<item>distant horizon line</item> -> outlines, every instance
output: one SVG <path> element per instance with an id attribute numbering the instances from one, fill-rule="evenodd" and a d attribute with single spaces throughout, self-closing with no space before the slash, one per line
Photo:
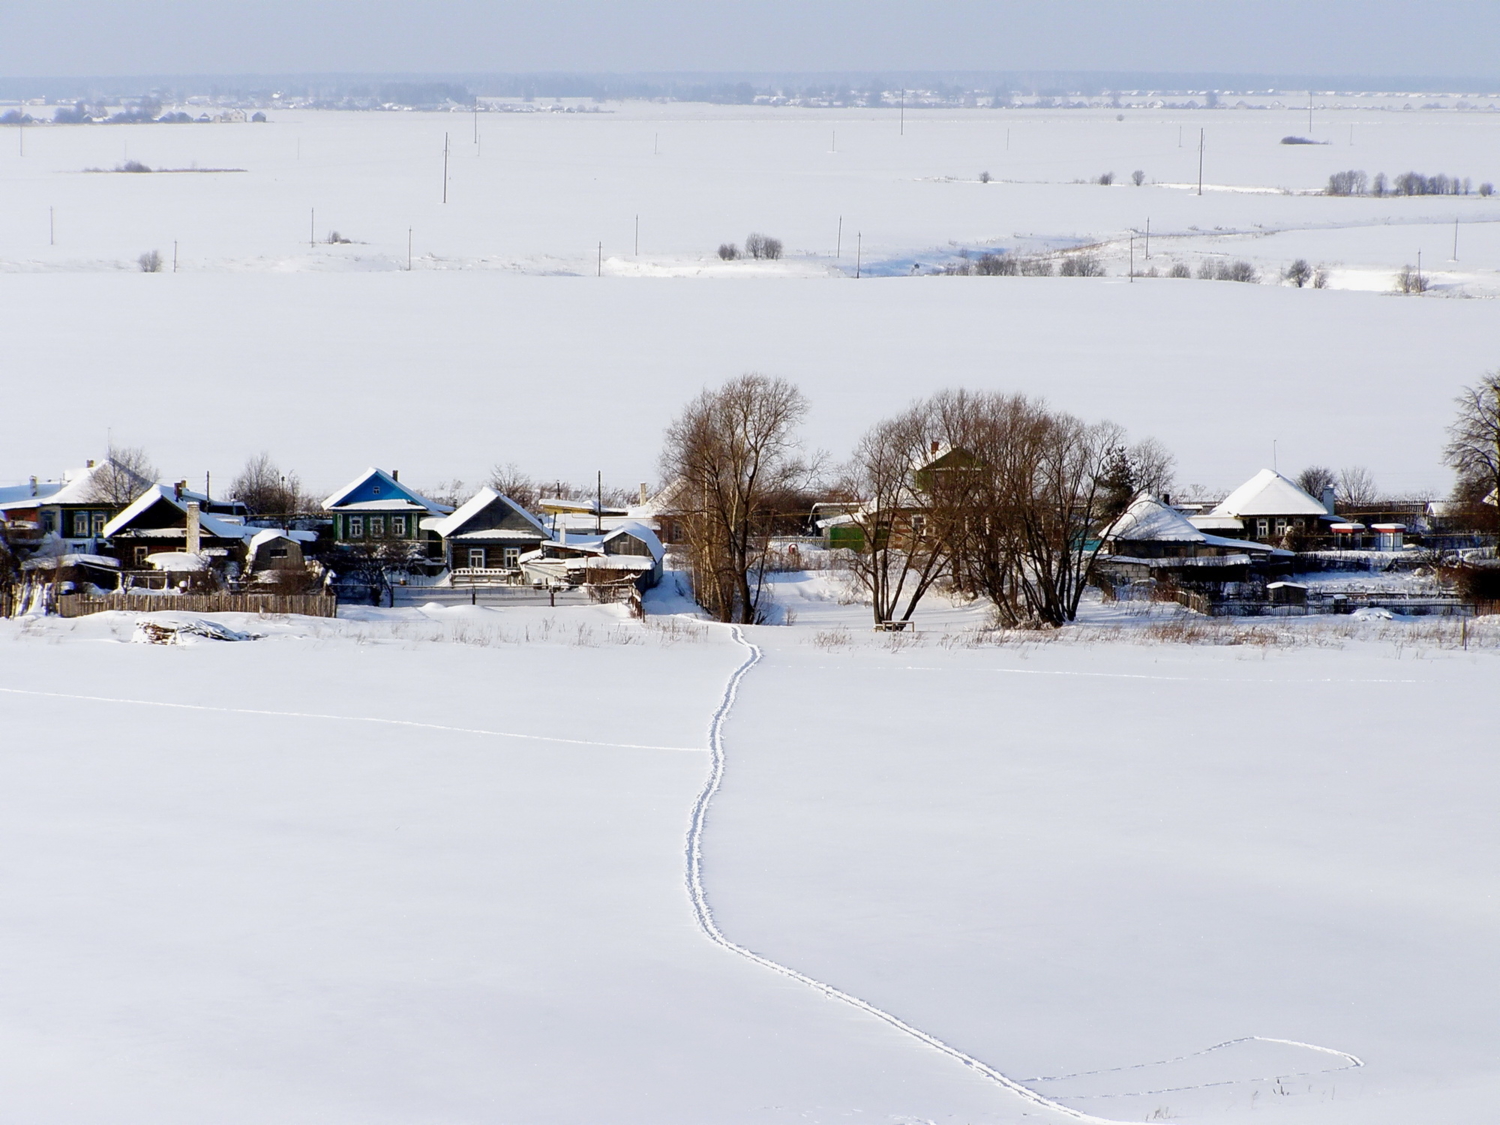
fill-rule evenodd
<path id="1" fill-rule="evenodd" d="M 110 92 L 140 97 L 163 87 L 245 84 L 338 84 L 380 82 L 440 82 L 466 85 L 476 96 L 513 96 L 531 86 L 537 96 L 584 97 L 615 93 L 622 97 L 646 96 L 648 92 L 708 86 L 803 84 L 928 83 L 986 88 L 1005 87 L 1008 92 L 1051 95 L 1147 91 L 1169 93 L 1209 92 L 1236 93 L 1309 90 L 1332 93 L 1387 94 L 1405 93 L 1452 94 L 1500 93 L 1500 78 L 1472 76 L 1274 73 L 1266 72 L 1067 70 L 1035 68 L 1001 68 L 992 70 L 912 68 L 869 68 L 857 70 L 674 70 L 644 71 L 600 70 L 316 71 L 0 76 L 0 99 Z"/>

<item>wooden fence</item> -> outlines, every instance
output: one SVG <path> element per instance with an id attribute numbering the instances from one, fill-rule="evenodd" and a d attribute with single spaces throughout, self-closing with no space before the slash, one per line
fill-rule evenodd
<path id="1" fill-rule="evenodd" d="M 325 594 L 296 595 L 254 594 L 162 595 L 111 593 L 102 595 L 67 594 L 57 596 L 55 603 L 57 616 L 73 618 L 106 611 L 131 611 L 138 612 L 175 611 L 196 613 L 229 612 L 261 614 L 296 614 L 320 617 L 336 617 L 337 597 Z"/>

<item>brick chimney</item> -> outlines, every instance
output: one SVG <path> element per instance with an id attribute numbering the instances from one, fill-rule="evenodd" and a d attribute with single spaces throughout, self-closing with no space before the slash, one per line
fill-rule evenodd
<path id="1" fill-rule="evenodd" d="M 1336 493 L 1333 486 L 1327 486 L 1322 491 L 1321 499 L 1326 510 L 1329 515 L 1335 515 L 1335 509 Z"/>
<path id="2" fill-rule="evenodd" d="M 187 553 L 196 555 L 201 553 L 201 531 L 200 506 L 198 502 L 189 502 L 186 511 L 186 548 Z"/>
<path id="3" fill-rule="evenodd" d="M 639 501 L 640 505 L 645 505 L 648 501 L 648 485 L 644 482 L 639 485 Z"/>

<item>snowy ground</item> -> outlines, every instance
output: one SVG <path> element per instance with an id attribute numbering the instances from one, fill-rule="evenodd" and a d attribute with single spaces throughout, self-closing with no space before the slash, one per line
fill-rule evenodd
<path id="1" fill-rule="evenodd" d="M 638 625 L 611 609 L 459 609 L 362 611 L 343 621 L 225 619 L 269 635 L 249 643 L 133 644 L 130 616 L 0 623 L 7 736 L 0 760 L 0 932 L 11 973 L 0 1021 L 0 1066 L 11 1116 L 52 1122 L 341 1121 L 1004 1121 L 1065 1119 L 886 1022 L 716 946 L 697 929 L 683 875 L 691 809 L 709 774 L 708 724 L 746 650 L 718 628 L 669 614 Z M 1177 642 L 1185 617 L 1090 609 L 1091 624 L 1049 642 L 985 637 L 975 610 L 933 603 L 916 637 L 876 638 L 827 576 L 787 576 L 777 586 L 797 623 L 744 631 L 764 655 L 745 675 L 722 732 L 726 769 L 703 835 L 704 887 L 727 939 L 878 1008 L 1066 1107 L 1112 1120 L 1234 1121 L 1248 1113 L 1296 1122 L 1489 1121 L 1497 1096 L 1494 768 L 1488 734 L 1498 635 L 1491 621 L 1473 625 L 1465 652 L 1455 622 L 1208 623 L 1193 646 Z"/>
<path id="2" fill-rule="evenodd" d="M 903 136 L 892 112 L 627 104 L 588 114 L 480 114 L 464 114 L 275 112 L 267 125 L 100 126 L 11 129 L 0 155 L 0 297 L 14 325 L 5 391 L 62 402 L 69 424 L 11 433 L 0 461 L 0 481 L 52 476 L 99 453 L 107 438 L 150 448 L 168 479 L 226 479 L 263 448 L 314 488 L 333 488 L 370 462 L 403 469 L 414 482 L 481 481 L 493 463 L 514 460 L 540 478 L 654 480 L 660 430 L 688 395 L 751 368 L 797 379 L 814 400 L 809 443 L 843 457 L 860 431 L 917 395 L 955 383 L 1039 393 L 1087 417 L 1110 417 L 1178 452 L 1182 480 L 1228 490 L 1263 466 L 1368 465 L 1385 491 L 1447 493 L 1440 455 L 1453 394 L 1494 363 L 1489 304 L 1441 298 L 1493 295 L 1500 265 L 1500 197 L 1333 198 L 1316 194 L 1334 170 L 1418 171 L 1500 182 L 1500 114 L 1320 108 L 1309 147 L 1280 145 L 1281 136 L 1310 133 L 1302 111 L 1038 110 L 909 112 Z M 1110 276 L 1099 280 L 914 276 L 969 250 L 1052 251 L 1097 243 Z M 1139 269 L 1244 257 L 1261 268 L 1266 284 L 1124 278 L 1133 231 Z M 780 262 L 720 262 L 714 249 L 755 229 L 784 240 Z M 1270 284 L 1294 257 L 1326 265 L 1336 293 Z M 1425 298 L 1390 297 L 1391 276 L 1418 255 L 1436 288 Z M 146 277 L 134 262 L 153 248 L 181 272 Z M 182 173 L 85 173 L 132 160 Z M 1205 194 L 1196 195 L 1198 129 L 1206 134 Z M 449 134 L 449 203 L 442 203 L 444 133 Z M 1084 183 L 1112 170 L 1115 186 Z"/>

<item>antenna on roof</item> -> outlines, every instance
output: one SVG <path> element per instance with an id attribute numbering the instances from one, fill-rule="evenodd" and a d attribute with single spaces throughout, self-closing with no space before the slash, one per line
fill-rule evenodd
<path id="1" fill-rule="evenodd" d="M 1273 471 L 1279 471 L 1277 460 L 1277 439 L 1273 439 Z"/>

